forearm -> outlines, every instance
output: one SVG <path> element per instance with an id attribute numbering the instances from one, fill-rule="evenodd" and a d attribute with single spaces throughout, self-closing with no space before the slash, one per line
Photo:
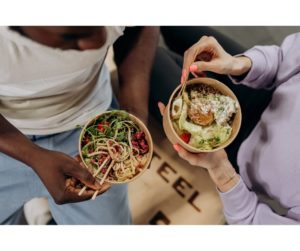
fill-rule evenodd
<path id="1" fill-rule="evenodd" d="M 115 50 L 115 57 L 118 68 L 118 74 L 120 87 L 119 98 L 121 107 L 134 112 L 141 113 L 147 113 L 150 77 L 159 35 L 159 27 L 135 27 L 137 30 L 126 36 L 116 43 Z"/>
<path id="2" fill-rule="evenodd" d="M 28 165 L 32 167 L 32 162 L 33 158 L 32 154 L 39 149 L 39 147 L 33 143 L 24 135 L 16 128 L 12 125 L 0 114 L 0 152 L 1 152 Z"/>

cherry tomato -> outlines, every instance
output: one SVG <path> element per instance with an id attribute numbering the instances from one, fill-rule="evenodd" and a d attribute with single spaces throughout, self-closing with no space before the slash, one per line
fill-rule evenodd
<path id="1" fill-rule="evenodd" d="M 186 143 L 188 143 L 190 141 L 191 135 L 190 133 L 185 133 L 181 134 L 180 138 Z"/>
<path id="2" fill-rule="evenodd" d="M 106 126 L 109 126 L 109 122 L 102 122 L 100 123 L 99 123 L 97 127 L 100 132 L 104 133 L 106 129 Z"/>

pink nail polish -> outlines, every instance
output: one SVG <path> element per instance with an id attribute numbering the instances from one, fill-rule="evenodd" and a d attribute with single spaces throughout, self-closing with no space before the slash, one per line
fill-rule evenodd
<path id="1" fill-rule="evenodd" d="M 175 150 L 176 151 L 178 152 L 179 150 L 179 146 L 176 144 L 174 144 L 173 147 Z"/>
<path id="2" fill-rule="evenodd" d="M 182 70 L 181 83 L 184 83 L 185 79 L 186 81 L 187 75 L 187 71 L 184 69 Z"/>
<path id="3" fill-rule="evenodd" d="M 190 67 L 190 71 L 193 72 L 198 70 L 198 67 L 195 65 L 191 65 Z"/>

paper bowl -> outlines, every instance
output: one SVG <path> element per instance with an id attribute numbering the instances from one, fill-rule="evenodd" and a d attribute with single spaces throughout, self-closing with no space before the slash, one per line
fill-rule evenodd
<path id="1" fill-rule="evenodd" d="M 215 148 L 210 150 L 205 150 L 196 148 L 184 142 L 178 135 L 173 127 L 172 122 L 170 115 L 170 111 L 173 100 L 176 96 L 182 85 L 179 85 L 173 92 L 166 107 L 166 110 L 163 116 L 163 127 L 166 135 L 169 140 L 172 144 L 178 144 L 188 151 L 193 153 L 208 152 L 214 152 L 224 148 L 228 146 L 237 136 L 240 129 L 242 118 L 241 110 L 240 105 L 238 110 L 234 117 L 231 125 L 232 129 L 232 133 L 227 141 Z M 221 94 L 228 96 L 235 100 L 239 104 L 237 97 L 234 94 L 226 85 L 214 79 L 210 78 L 196 78 L 187 82 L 187 85 L 191 85 L 204 84 L 212 87 L 221 92 Z"/>
<path id="2" fill-rule="evenodd" d="M 121 184 L 128 183 L 138 178 L 139 177 L 146 171 L 150 164 L 152 159 L 153 151 L 153 143 L 151 135 L 143 122 L 135 116 L 131 114 L 127 113 L 129 116 L 130 120 L 131 120 L 145 133 L 145 137 L 147 141 L 149 147 L 148 156 L 146 163 L 141 171 L 136 175 L 132 178 L 128 180 L 120 182 L 118 181 L 106 180 L 106 182 L 113 184 Z M 82 140 L 85 133 L 86 128 L 96 120 L 100 117 L 104 115 L 112 112 L 116 112 L 116 111 L 117 110 L 111 110 L 113 111 L 108 111 L 101 113 L 93 118 L 93 119 L 89 120 L 82 129 L 79 139 L 78 150 L 79 148 L 79 155 L 85 167 L 90 170 L 90 168 L 84 160 L 81 149 L 82 149 Z M 125 112 L 123 111 L 117 111 L 117 112 Z"/>

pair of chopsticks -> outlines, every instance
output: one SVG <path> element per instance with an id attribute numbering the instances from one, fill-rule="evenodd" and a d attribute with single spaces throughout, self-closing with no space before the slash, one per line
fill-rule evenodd
<path id="1" fill-rule="evenodd" d="M 104 185 L 103 184 L 109 173 L 112 167 L 114 166 L 115 162 L 116 161 L 112 160 L 108 168 L 105 173 L 100 182 L 100 185 Z M 100 172 L 106 164 L 110 159 L 110 157 L 107 157 L 104 162 L 103 162 L 99 168 L 93 175 L 93 177 L 96 177 Z M 80 191 L 78 194 L 80 197 L 83 193 L 87 188 L 87 186 L 84 186 Z M 93 195 L 91 199 L 94 200 L 100 191 L 98 190 L 96 190 Z"/>
<path id="2" fill-rule="evenodd" d="M 182 97 L 186 87 L 186 84 L 188 80 L 189 76 L 188 76 L 184 83 L 183 83 L 181 88 L 177 96 L 177 98 L 181 96 Z M 198 78 L 200 75 L 199 76 L 193 72 L 190 73 L 195 77 Z"/>

